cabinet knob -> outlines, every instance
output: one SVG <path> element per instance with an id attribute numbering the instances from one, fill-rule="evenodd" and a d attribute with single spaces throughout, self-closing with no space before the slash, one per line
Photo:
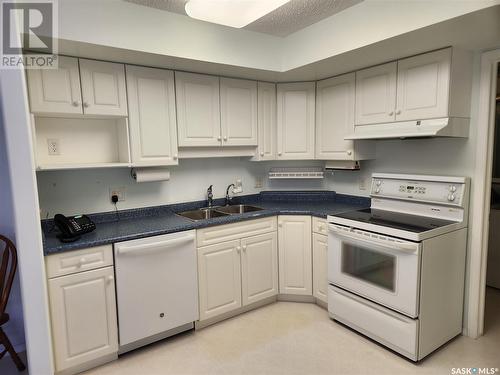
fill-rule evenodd
<path id="1" fill-rule="evenodd" d="M 218 136 L 217 139 L 219 141 L 221 141 L 221 136 Z"/>
<path id="2" fill-rule="evenodd" d="M 78 101 L 74 101 L 73 100 L 72 105 L 75 107 L 79 106 L 79 102 Z"/>
<path id="3" fill-rule="evenodd" d="M 396 115 L 400 115 L 401 114 L 401 110 L 398 109 L 396 112 Z"/>
<path id="4" fill-rule="evenodd" d="M 89 103 L 88 102 L 84 102 L 83 105 L 86 109 L 87 108 L 89 107 Z"/>
<path id="5" fill-rule="evenodd" d="M 239 254 L 241 250 L 241 247 L 239 246 L 237 246 L 236 249 Z"/>
<path id="6" fill-rule="evenodd" d="M 322 232 L 324 230 L 324 226 L 320 224 L 318 227 L 318 230 Z"/>
<path id="7" fill-rule="evenodd" d="M 177 160 L 178 158 L 178 154 L 174 154 L 173 157 L 174 160 Z"/>
<path id="8" fill-rule="evenodd" d="M 227 135 L 226 137 L 225 135 L 223 138 L 224 141 L 227 141 L 228 139 Z"/>
<path id="9" fill-rule="evenodd" d="M 111 275 L 107 277 L 107 281 L 110 282 L 112 282 L 114 280 L 114 276 Z"/>
<path id="10" fill-rule="evenodd" d="M 280 228 L 284 225 L 281 223 L 282 222 L 278 223 L 278 227 L 280 227 Z"/>
<path id="11" fill-rule="evenodd" d="M 282 152 L 278 152 L 278 156 L 281 156 L 282 154 Z"/>
<path id="12" fill-rule="evenodd" d="M 352 155 L 352 151 L 350 150 L 348 150 L 347 153 L 347 155 Z"/>
<path id="13" fill-rule="evenodd" d="M 392 111 L 388 113 L 389 116 L 393 116 L 394 114 L 394 112 Z"/>
<path id="14" fill-rule="evenodd" d="M 260 156 L 264 156 L 264 152 L 260 152 Z"/>
<path id="15" fill-rule="evenodd" d="M 246 252 L 247 247 L 245 244 L 242 248 L 244 252 L 245 250 Z"/>

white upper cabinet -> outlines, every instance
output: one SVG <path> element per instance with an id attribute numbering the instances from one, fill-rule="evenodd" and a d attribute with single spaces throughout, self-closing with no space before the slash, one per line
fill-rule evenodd
<path id="1" fill-rule="evenodd" d="M 258 142 L 257 137 L 257 82 L 247 80 L 224 78 L 220 78 L 220 95 L 221 127 L 223 146 L 256 146 Z"/>
<path id="2" fill-rule="evenodd" d="M 360 125 L 387 122 L 393 122 L 395 118 L 396 90 L 397 72 L 397 62 L 390 63 L 381 65 L 366 69 L 356 72 L 356 87 L 355 120 L 356 125 Z"/>
<path id="3" fill-rule="evenodd" d="M 141 166 L 153 166 L 174 165 L 178 164 L 177 147 L 177 131 L 175 101 L 174 75 L 173 71 L 133 66 L 126 66 L 130 132 L 132 159 L 133 165 Z"/>
<path id="4" fill-rule="evenodd" d="M 47 113 L 83 114 L 78 59 L 70 57 L 58 56 L 58 69 L 27 69 L 30 104 L 30 111 L 34 113 Z"/>
<path id="5" fill-rule="evenodd" d="M 439 118 L 448 116 L 450 76 L 451 49 L 447 49 L 412 57 L 398 61 L 397 96 L 396 113 L 396 121 L 403 121 L 427 118 Z"/>
<path id="6" fill-rule="evenodd" d="M 355 92 L 355 74 L 352 73 L 317 82 L 316 113 L 316 158 L 326 160 L 354 160 L 354 141 L 344 140 L 345 136 L 354 132 L 354 114 Z"/>
<path id="7" fill-rule="evenodd" d="M 100 61 L 80 59 L 80 68 L 83 104 L 83 113 L 89 115 L 122 116 L 127 116 L 127 100 L 124 65 L 120 64 Z"/>
<path id="8" fill-rule="evenodd" d="M 315 82 L 303 82 L 299 83 L 277 84 L 277 159 L 288 160 L 314 159 L 315 111 Z"/>
<path id="9" fill-rule="evenodd" d="M 276 157 L 276 84 L 272 83 L 258 82 L 258 148 L 255 156 L 252 160 L 274 160 Z"/>
<path id="10" fill-rule="evenodd" d="M 176 94 L 179 147 L 216 146 L 220 146 L 222 142 L 220 123 L 219 90 L 219 77 L 198 74 L 179 72 L 175 72 L 176 86 Z"/>

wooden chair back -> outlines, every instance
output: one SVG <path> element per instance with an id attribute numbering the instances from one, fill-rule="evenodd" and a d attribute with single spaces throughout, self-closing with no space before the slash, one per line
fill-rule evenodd
<path id="1" fill-rule="evenodd" d="M 0 253 L 1 258 L 0 267 L 0 316 L 5 313 L 6 307 L 7 305 L 17 266 L 17 252 L 15 247 L 11 240 L 1 235 L 0 236 L 0 249 L 4 248 Z"/>

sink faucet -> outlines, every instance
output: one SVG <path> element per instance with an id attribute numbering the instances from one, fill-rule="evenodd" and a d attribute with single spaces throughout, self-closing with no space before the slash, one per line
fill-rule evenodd
<path id="1" fill-rule="evenodd" d="M 231 203 L 231 198 L 229 194 L 229 190 L 230 190 L 232 186 L 234 189 L 235 185 L 233 184 L 231 184 L 227 187 L 226 192 L 225 201 L 225 205 L 230 205 Z"/>
<path id="2" fill-rule="evenodd" d="M 207 204 L 209 208 L 212 207 L 213 203 L 213 193 L 212 191 L 213 185 L 210 185 L 207 190 Z"/>

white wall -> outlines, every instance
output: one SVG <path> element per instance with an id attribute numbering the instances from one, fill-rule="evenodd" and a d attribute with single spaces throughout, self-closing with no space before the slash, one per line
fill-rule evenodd
<path id="1" fill-rule="evenodd" d="M 16 244 L 15 235 L 14 212 L 12 201 L 12 197 L 11 180 L 9 170 L 9 165 L 7 157 L 2 110 L 0 104 L 0 208 L 0 234 L 10 239 Z M 7 309 L 10 316 L 10 320 L 4 327 L 5 331 L 16 350 L 21 351 L 25 350 L 25 344 L 23 314 L 19 278 L 19 273 L 16 272 L 16 276 L 12 287 Z"/>

